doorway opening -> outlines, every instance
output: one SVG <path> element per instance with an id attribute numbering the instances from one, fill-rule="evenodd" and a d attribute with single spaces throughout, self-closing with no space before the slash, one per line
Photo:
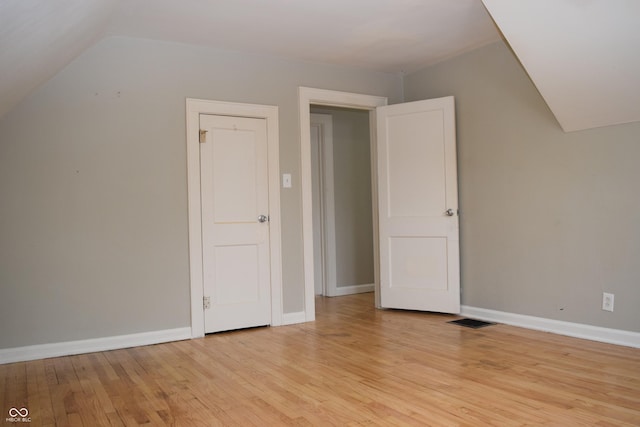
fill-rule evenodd
<path id="1" fill-rule="evenodd" d="M 369 111 L 349 108 L 311 105 L 311 155 L 313 210 L 314 294 L 332 297 L 374 291 L 373 208 Z"/>
<path id="2" fill-rule="evenodd" d="M 372 232 L 373 252 L 374 285 L 376 306 L 379 306 L 379 275 L 377 223 L 377 205 L 376 166 L 375 107 L 387 105 L 387 98 L 367 95 L 300 87 L 299 92 L 299 113 L 301 136 L 301 164 L 303 215 L 303 249 L 305 285 L 305 321 L 315 321 L 315 299 L 316 291 L 315 286 L 313 228 L 313 200 L 311 132 L 311 109 L 333 107 L 363 111 L 368 112 L 370 141 L 371 193 Z"/>

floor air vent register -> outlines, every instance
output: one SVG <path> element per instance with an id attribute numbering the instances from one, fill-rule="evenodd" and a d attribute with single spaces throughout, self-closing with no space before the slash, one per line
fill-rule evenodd
<path id="1" fill-rule="evenodd" d="M 448 323 L 456 324 L 457 325 L 474 329 L 477 329 L 488 326 L 495 325 L 495 323 L 489 322 L 473 319 L 468 318 L 459 319 L 447 322 Z"/>

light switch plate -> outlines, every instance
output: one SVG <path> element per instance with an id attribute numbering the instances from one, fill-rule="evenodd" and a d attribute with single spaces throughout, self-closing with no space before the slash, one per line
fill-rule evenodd
<path id="1" fill-rule="evenodd" d="M 287 173 L 284 173 L 282 177 L 282 184 L 283 188 L 291 188 L 292 186 L 291 178 L 291 174 Z"/>

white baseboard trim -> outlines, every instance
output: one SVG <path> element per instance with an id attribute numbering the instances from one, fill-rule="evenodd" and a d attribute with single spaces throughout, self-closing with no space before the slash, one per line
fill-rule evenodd
<path id="1" fill-rule="evenodd" d="M 514 326 L 554 333 L 579 338 L 636 348 L 640 348 L 640 333 L 594 326 L 531 316 L 517 314 L 480 308 L 472 307 L 463 305 L 461 308 L 461 315 L 480 320 L 502 323 Z"/>
<path id="2" fill-rule="evenodd" d="M 79 354 L 120 349 L 125 348 L 148 345 L 183 340 L 191 338 L 191 327 L 180 328 L 108 337 L 65 342 L 35 345 L 5 349 L 0 349 L 0 364 L 3 364 Z"/>
<path id="3" fill-rule="evenodd" d="M 374 292 L 374 284 L 358 284 L 360 285 L 341 286 L 337 286 L 335 290 L 335 295 L 331 296 L 341 296 L 361 293 Z"/>
<path id="4" fill-rule="evenodd" d="M 289 325 L 294 324 L 303 323 L 307 321 L 306 317 L 306 313 L 304 311 L 300 312 L 288 313 L 283 313 L 282 317 L 282 321 L 281 325 Z"/>

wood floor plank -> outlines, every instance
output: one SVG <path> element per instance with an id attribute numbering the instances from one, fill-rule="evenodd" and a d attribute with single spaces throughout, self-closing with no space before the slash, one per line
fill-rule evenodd
<path id="1" fill-rule="evenodd" d="M 33 426 L 257 426 L 271 425 L 294 426 L 338 425 L 353 426 L 512 426 L 539 425 L 640 426 L 640 350 L 500 325 L 474 330 L 446 323 L 455 317 L 441 314 L 373 309 L 373 293 L 316 300 L 316 322 L 279 327 L 251 329 L 210 335 L 202 339 L 4 365 L 0 365 L 0 401 L 6 414 L 10 407 L 28 407 Z"/>
<path id="2" fill-rule="evenodd" d="M 51 397 L 49 393 L 47 374 L 45 361 L 40 360 L 27 365 L 27 370 L 28 382 L 32 382 L 32 387 L 29 391 L 29 408 L 39 407 L 38 423 L 33 425 L 51 426 L 55 425 L 55 420 Z"/>

